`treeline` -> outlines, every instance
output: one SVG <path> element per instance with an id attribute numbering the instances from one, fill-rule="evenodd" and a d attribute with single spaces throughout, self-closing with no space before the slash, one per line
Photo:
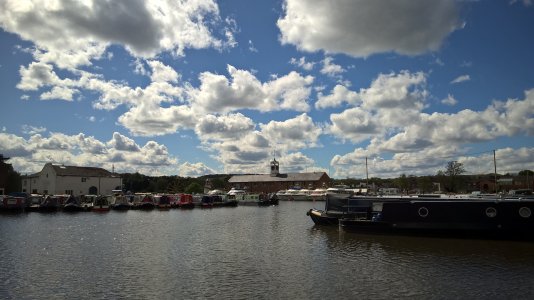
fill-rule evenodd
<path id="1" fill-rule="evenodd" d="M 448 163 L 445 169 L 438 171 L 436 175 L 419 176 L 403 174 L 396 178 L 385 179 L 373 177 L 368 180 L 369 186 L 377 189 L 382 188 L 397 188 L 404 193 L 431 193 L 439 190 L 445 193 L 465 193 L 480 190 L 480 186 L 476 184 L 482 180 L 493 181 L 495 177 L 495 174 L 464 175 L 465 171 L 462 164 L 454 161 Z M 523 182 L 532 182 L 534 178 L 534 172 L 530 170 L 523 170 L 515 174 L 496 174 L 498 178 L 506 177 L 521 178 Z M 354 187 L 361 187 L 362 183 L 366 183 L 367 179 L 332 179 L 331 185 L 346 185 Z M 485 192 L 493 192 L 493 190 L 489 190 Z"/>
<path id="2" fill-rule="evenodd" d="M 195 178 L 191 177 L 169 176 L 159 176 L 155 177 L 151 176 L 147 176 L 139 173 L 125 173 L 121 174 L 123 186 L 123 190 L 135 193 L 140 192 L 146 192 L 185 193 L 202 193 L 207 179 L 210 180 L 212 189 L 229 189 L 228 180 L 232 175 L 207 175 Z"/>

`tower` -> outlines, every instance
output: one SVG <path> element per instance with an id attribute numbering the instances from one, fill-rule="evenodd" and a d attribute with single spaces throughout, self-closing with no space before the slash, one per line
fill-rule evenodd
<path id="1" fill-rule="evenodd" d="M 270 164 L 270 175 L 271 177 L 275 177 L 279 175 L 279 163 L 274 157 Z"/>

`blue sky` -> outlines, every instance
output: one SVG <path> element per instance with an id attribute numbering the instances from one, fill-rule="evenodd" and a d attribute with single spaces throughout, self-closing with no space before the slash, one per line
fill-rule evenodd
<path id="1" fill-rule="evenodd" d="M 534 7 L 532 1 L 428 1 L 424 0 L 360 1 L 353 0 L 215 1 L 47 1 L 4 0 L 0 4 L 0 87 L 2 111 L 0 122 L 0 152 L 9 157 L 16 170 L 25 174 L 39 171 L 46 162 L 102 167 L 120 172 L 139 172 L 149 175 L 197 176 L 215 173 L 265 173 L 274 154 L 280 162 L 282 172 L 327 171 L 332 178 L 365 177 L 365 158 L 369 163 L 369 176 L 387 177 L 434 174 L 452 159 L 463 163 L 469 174 L 493 173 L 493 149 L 496 153 L 498 173 L 534 169 Z"/>

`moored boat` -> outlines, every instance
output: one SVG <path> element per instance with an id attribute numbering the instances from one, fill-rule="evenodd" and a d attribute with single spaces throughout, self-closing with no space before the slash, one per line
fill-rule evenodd
<path id="1" fill-rule="evenodd" d="M 156 195 L 158 196 L 154 196 L 155 204 L 156 207 L 161 210 L 167 210 L 171 208 L 171 198 L 167 195 Z"/>
<path id="2" fill-rule="evenodd" d="M 44 199 L 45 198 L 41 195 L 37 194 L 31 194 L 28 199 L 28 206 L 26 207 L 26 211 L 30 212 L 33 211 L 39 211 L 40 204 L 41 204 Z"/>
<path id="3" fill-rule="evenodd" d="M 84 210 L 84 209 L 81 205 L 81 204 L 80 200 L 72 195 L 70 195 L 70 196 L 65 202 L 63 206 L 63 211 L 72 212 L 76 212 Z"/>
<path id="4" fill-rule="evenodd" d="M 26 206 L 26 198 L 17 196 L 7 195 L 8 196 L 4 196 L 1 204 L 4 211 L 19 212 L 25 211 L 24 210 Z"/>
<path id="5" fill-rule="evenodd" d="M 248 193 L 244 190 L 232 189 L 227 193 L 228 200 L 232 201 L 236 201 L 238 206 L 269 206 L 273 204 L 278 204 L 278 200 L 275 198 L 272 202 L 268 194 L 264 194 Z"/>
<path id="6" fill-rule="evenodd" d="M 184 209 L 191 209 L 195 207 L 195 205 L 193 201 L 193 196 L 190 194 L 180 194 L 180 197 L 177 204 L 179 208 Z"/>
<path id="7" fill-rule="evenodd" d="M 106 212 L 110 210 L 110 204 L 108 198 L 105 196 L 97 196 L 94 200 L 92 207 L 92 210 L 98 212 Z"/>
<path id="8" fill-rule="evenodd" d="M 326 189 L 319 188 L 314 190 L 310 192 L 310 198 L 314 201 L 325 201 L 326 199 Z"/>
<path id="9" fill-rule="evenodd" d="M 48 195 L 44 198 L 44 199 L 39 206 L 39 211 L 42 212 L 54 212 L 59 210 L 60 206 L 60 199 L 58 196 Z"/>
<path id="10" fill-rule="evenodd" d="M 129 204 L 129 199 L 123 194 L 122 190 L 112 190 L 112 195 L 108 196 L 110 204 L 111 204 L 111 209 L 116 210 L 122 211 L 129 210 L 131 206 L 130 202 Z"/>
<path id="11" fill-rule="evenodd" d="M 153 195 L 148 193 L 136 193 L 134 197 L 133 207 L 132 208 L 143 210 L 151 210 L 155 208 L 155 204 Z"/>
<path id="12" fill-rule="evenodd" d="M 534 199 L 520 198 L 467 198 L 419 197 L 372 197 L 359 196 L 346 199 L 346 202 L 342 202 L 337 215 L 331 210 L 327 211 L 311 210 L 307 212 L 315 224 L 336 224 L 337 218 L 340 228 L 346 231 L 366 233 L 422 235 L 441 237 L 459 237 L 534 240 Z"/>

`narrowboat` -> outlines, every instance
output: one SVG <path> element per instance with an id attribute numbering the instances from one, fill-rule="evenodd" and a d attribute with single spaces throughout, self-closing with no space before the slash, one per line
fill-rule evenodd
<path id="1" fill-rule="evenodd" d="M 345 231 L 363 233 L 418 235 L 442 237 L 457 237 L 503 239 L 534 240 L 534 198 L 496 196 L 492 198 L 476 198 L 472 197 L 456 198 L 422 196 L 418 197 L 369 197 L 362 196 L 346 198 L 346 201 L 339 201 L 337 211 L 330 207 L 327 211 L 309 210 L 308 214 L 316 224 L 336 224 L 336 218 L 340 228 Z"/>
<path id="2" fill-rule="evenodd" d="M 190 194 L 181 194 L 177 205 L 178 205 L 179 208 L 184 209 L 191 209 L 195 207 L 195 205 L 193 201 L 193 196 Z"/>
<path id="3" fill-rule="evenodd" d="M 133 208 L 143 210 L 150 210 L 154 209 L 156 205 L 155 204 L 153 195 L 148 193 L 136 193 L 134 199 Z"/>
<path id="4" fill-rule="evenodd" d="M 70 196 L 65 202 L 63 206 L 63 211 L 71 212 L 75 212 L 82 211 L 85 209 L 81 206 L 81 204 L 80 200 L 72 195 L 70 195 Z"/>
<path id="5" fill-rule="evenodd" d="M 128 198 L 123 194 L 122 190 L 112 190 L 112 195 L 108 196 L 108 199 L 111 205 L 111 209 L 121 211 L 125 211 L 130 209 L 131 205 Z"/>
<path id="6" fill-rule="evenodd" d="M 17 196 L 8 195 L 3 197 L 3 200 L 1 204 L 3 210 L 8 211 L 14 212 L 16 211 L 23 212 L 26 206 L 26 198 Z"/>
<path id="7" fill-rule="evenodd" d="M 158 195 L 154 197 L 155 201 L 155 206 L 160 210 L 169 210 L 171 207 L 171 198 L 167 195 Z"/>
<path id="8" fill-rule="evenodd" d="M 108 198 L 105 196 L 99 196 L 95 198 L 92 206 L 92 210 L 96 212 L 106 212 L 110 210 L 110 204 Z"/>
<path id="9" fill-rule="evenodd" d="M 60 202 L 60 198 L 57 196 L 47 195 L 44 199 L 39 206 L 39 211 L 42 212 L 53 212 L 58 211 L 61 205 Z"/>

